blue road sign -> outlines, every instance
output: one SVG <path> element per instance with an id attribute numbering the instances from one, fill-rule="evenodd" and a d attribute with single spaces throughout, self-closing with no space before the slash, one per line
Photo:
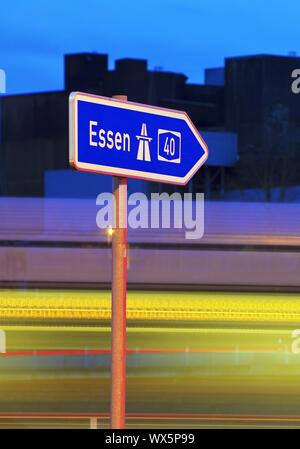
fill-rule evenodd
<path id="1" fill-rule="evenodd" d="M 185 185 L 200 167 L 204 164 L 208 157 L 208 149 L 203 139 L 185 112 L 161 108 L 76 92 L 71 94 L 69 100 L 69 119 L 70 163 L 73 168 L 79 170 L 125 177 L 129 177 L 176 184 Z"/>

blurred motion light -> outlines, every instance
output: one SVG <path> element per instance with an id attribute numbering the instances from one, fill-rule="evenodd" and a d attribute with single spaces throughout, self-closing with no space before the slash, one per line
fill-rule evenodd
<path id="1" fill-rule="evenodd" d="M 205 292 L 199 293 L 191 292 L 182 293 L 180 300 L 174 296 L 174 292 L 153 291 L 149 293 L 140 291 L 135 291 L 128 294 L 127 320 L 154 320 L 211 321 L 244 322 L 300 322 L 300 307 L 299 294 L 273 294 L 263 293 L 259 294 L 233 293 L 229 295 L 225 293 Z M 2 289 L 0 293 L 0 319 L 18 318 L 43 319 L 100 319 L 107 320 L 111 319 L 111 300 L 109 291 L 60 290 L 59 297 L 56 291 L 42 289 L 37 291 L 28 289 L 20 294 L 20 290 L 10 290 Z"/>

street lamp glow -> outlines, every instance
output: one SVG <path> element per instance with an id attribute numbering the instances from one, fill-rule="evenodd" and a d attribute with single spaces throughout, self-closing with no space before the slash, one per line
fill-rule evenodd
<path id="1" fill-rule="evenodd" d="M 113 228 L 109 227 L 107 230 L 107 232 L 108 236 L 112 236 L 114 232 Z"/>

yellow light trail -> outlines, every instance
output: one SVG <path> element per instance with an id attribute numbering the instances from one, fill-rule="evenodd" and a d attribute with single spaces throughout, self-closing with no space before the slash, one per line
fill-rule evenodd
<path id="1" fill-rule="evenodd" d="M 295 322 L 300 322 L 300 294 L 264 293 L 223 293 L 209 292 L 129 291 L 127 302 L 127 320 L 157 320 L 210 321 L 274 322 L 278 321 Z M 16 290 L 2 289 L 0 293 L 0 318 L 61 319 L 107 320 L 111 319 L 111 300 L 109 291 L 75 290 Z"/>

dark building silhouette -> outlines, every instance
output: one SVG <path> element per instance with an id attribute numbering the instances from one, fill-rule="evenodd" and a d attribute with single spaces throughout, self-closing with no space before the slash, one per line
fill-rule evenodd
<path id="1" fill-rule="evenodd" d="M 300 184 L 300 96 L 293 94 L 291 87 L 292 80 L 291 75 L 293 70 L 300 67 L 300 58 L 265 55 L 252 56 L 226 59 L 225 70 L 225 121 L 224 125 L 227 130 L 237 133 L 239 141 L 239 148 L 240 160 L 235 170 L 239 184 L 243 187 L 259 187 L 266 191 L 266 199 L 269 199 L 271 187 L 281 187 L 281 199 L 284 199 L 284 193 L 286 188 L 291 185 Z"/>
<path id="2" fill-rule="evenodd" d="M 294 166 L 288 181 L 278 176 L 278 167 L 270 183 L 300 183 L 298 167 L 300 155 L 299 137 L 300 125 L 300 97 L 291 92 L 291 71 L 300 67 L 300 57 L 256 56 L 225 59 L 225 67 L 206 70 L 206 83 L 215 83 L 200 85 L 187 83 L 187 77 L 183 74 L 147 69 L 147 60 L 121 59 L 116 61 L 114 70 L 108 70 L 108 55 L 92 53 L 65 55 L 65 91 L 5 96 L 1 98 L 2 120 L 1 162 L 5 178 L 5 193 L 11 196 L 42 196 L 44 192 L 44 176 L 46 171 L 68 169 L 68 96 L 71 91 L 82 91 L 110 97 L 115 94 L 124 94 L 132 101 L 186 111 L 199 130 L 214 132 L 222 145 L 222 133 L 230 132 L 238 135 L 240 159 L 237 164 L 228 164 L 216 161 L 202 168 L 193 180 L 194 189 L 213 193 L 224 189 L 224 168 L 227 164 L 227 188 L 259 187 L 259 181 L 250 171 L 255 168 L 255 158 L 267 167 L 269 154 L 264 158 L 258 156 L 271 149 L 281 163 L 287 154 L 292 154 L 287 165 Z M 250 162 L 252 169 L 247 172 L 246 167 Z M 248 154 L 254 154 L 252 161 Z"/>

